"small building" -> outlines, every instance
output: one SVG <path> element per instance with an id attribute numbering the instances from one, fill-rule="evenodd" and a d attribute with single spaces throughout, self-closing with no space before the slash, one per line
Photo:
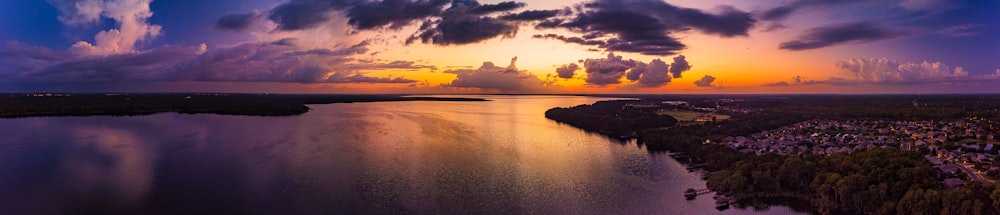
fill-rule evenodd
<path id="1" fill-rule="evenodd" d="M 943 164 L 942 160 L 939 158 L 935 156 L 929 156 L 925 157 L 925 159 L 932 163 L 935 166 L 939 166 Z"/>
<path id="2" fill-rule="evenodd" d="M 949 178 L 944 180 L 945 185 L 950 188 L 955 188 L 960 187 L 964 185 L 964 181 L 958 178 Z"/>
<path id="3" fill-rule="evenodd" d="M 938 169 L 944 174 L 953 176 L 958 174 L 960 170 L 960 166 L 959 168 L 956 164 L 948 163 L 950 164 L 946 164 L 938 166 Z"/>

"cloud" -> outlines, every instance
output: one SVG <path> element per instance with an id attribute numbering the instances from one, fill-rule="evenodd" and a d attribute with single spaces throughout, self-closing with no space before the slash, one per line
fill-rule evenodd
<path id="1" fill-rule="evenodd" d="M 801 76 L 792 77 L 793 82 L 783 81 L 765 84 L 763 86 L 788 86 L 824 84 L 835 85 L 859 85 L 863 84 L 886 85 L 913 85 L 967 82 L 1000 80 L 1000 69 L 990 74 L 983 74 L 977 75 L 971 74 L 962 67 L 952 67 L 941 62 L 900 63 L 884 58 L 869 58 L 865 59 L 852 59 L 838 62 L 836 66 L 842 72 L 838 75 L 830 77 L 824 80 L 808 80 Z"/>
<path id="2" fill-rule="evenodd" d="M 556 69 L 557 76 L 561 78 L 567 79 L 572 78 L 575 76 L 576 71 L 577 71 L 581 68 L 575 63 L 569 63 L 571 64 L 566 64 L 561 66 Z"/>
<path id="3" fill-rule="evenodd" d="M 78 25 L 99 22 L 101 17 L 112 19 L 117 24 L 117 28 L 102 31 L 95 35 L 94 42 L 80 41 L 72 46 L 73 53 L 81 55 L 104 55 L 126 53 L 134 51 L 135 45 L 140 42 L 157 37 L 161 32 L 161 26 L 148 24 L 148 20 L 153 14 L 150 8 L 151 0 L 117 0 L 113 1 L 91 0 L 52 0 L 48 2 L 60 10 L 59 20 L 68 25 Z"/>
<path id="4" fill-rule="evenodd" d="M 637 62 L 637 66 L 627 73 L 627 79 L 635 81 L 637 86 L 643 88 L 653 88 L 663 86 L 670 82 L 672 80 L 668 73 L 669 66 L 663 61 L 659 59 L 654 59 L 648 64 Z"/>
<path id="5" fill-rule="evenodd" d="M 612 53 L 610 53 L 607 58 L 587 59 L 583 62 L 587 76 L 585 80 L 587 83 L 591 84 L 604 86 L 605 85 L 621 83 L 621 79 L 627 70 L 634 68 L 636 65 L 636 61 L 630 59 L 625 61 L 622 56 L 616 56 Z"/>
<path id="6" fill-rule="evenodd" d="M 575 43 L 596 45 L 606 51 L 630 52 L 651 55 L 672 55 L 687 47 L 670 34 L 685 31 L 693 29 L 706 34 L 717 35 L 725 37 L 746 36 L 749 29 L 756 22 L 749 13 L 743 12 L 727 6 L 721 6 L 716 13 L 709 13 L 695 9 L 678 7 L 659 0 L 629 0 L 625 1 L 607 0 L 597 0 L 577 5 L 575 14 L 565 19 L 550 19 L 537 24 L 536 28 L 564 28 L 577 33 L 592 35 L 585 43 Z M 541 38 L 560 39 L 557 37 L 543 37 Z"/>
<path id="7" fill-rule="evenodd" d="M 61 22 L 67 25 L 75 25 L 90 24 L 98 22 L 100 20 L 101 14 L 104 10 L 104 0 L 48 0 L 49 4 L 53 5 L 59 10 L 60 14 L 58 18 Z"/>
<path id="8" fill-rule="evenodd" d="M 243 31 L 251 27 L 263 18 L 263 15 L 259 12 L 255 11 L 250 13 L 236 14 L 227 15 L 220 18 L 216 23 L 216 28 L 224 30 Z"/>
<path id="9" fill-rule="evenodd" d="M 956 25 L 952 26 L 936 31 L 937 34 L 950 38 L 959 38 L 975 36 L 980 33 L 975 30 L 984 26 L 983 25 L 973 24 L 965 24 L 963 25 Z"/>
<path id="10" fill-rule="evenodd" d="M 907 34 L 907 32 L 887 29 L 870 22 L 855 22 L 814 28 L 807 31 L 806 33 L 795 40 L 782 43 L 778 46 L 782 49 L 796 51 L 814 49 L 843 44 L 848 43 L 863 43 L 894 38 Z"/>
<path id="11" fill-rule="evenodd" d="M 758 16 L 761 20 L 772 21 L 778 21 L 785 20 L 789 16 L 803 9 L 815 7 L 826 7 L 830 6 L 864 2 L 864 0 L 797 0 L 799 1 L 794 1 L 787 4 L 763 11 Z"/>
<path id="12" fill-rule="evenodd" d="M 469 11 L 469 13 L 476 14 L 486 14 L 498 12 L 502 12 L 509 11 L 521 8 L 526 5 L 523 3 L 510 1 L 502 2 L 496 4 L 492 4 L 480 5 L 477 1 L 473 0 L 458 0 L 453 3 L 453 6 L 459 3 L 457 2 L 462 2 L 466 5 L 470 6 L 474 6 Z"/>
<path id="13" fill-rule="evenodd" d="M 420 65 L 413 62 L 403 61 L 384 62 L 376 60 L 359 60 L 354 56 L 363 56 L 368 52 L 367 43 L 361 43 L 353 46 L 328 49 L 307 49 L 296 46 L 289 40 L 282 40 L 274 42 L 248 43 L 235 46 L 209 50 L 203 45 L 186 47 L 182 46 L 166 46 L 147 51 L 140 51 L 116 55 L 80 57 L 66 53 L 52 51 L 44 48 L 32 47 L 12 43 L 0 48 L 0 73 L 5 80 L 29 83 L 74 83 L 162 81 L 251 82 L 317 83 L 413 83 L 417 81 L 399 77 L 376 77 L 365 74 L 365 70 L 409 70 L 436 69 L 432 66 Z"/>
<path id="14" fill-rule="evenodd" d="M 519 13 L 509 14 L 498 17 L 503 20 L 514 21 L 529 21 L 542 20 L 550 18 L 557 16 L 560 12 L 560 10 L 526 10 L 528 11 L 523 11 Z"/>
<path id="15" fill-rule="evenodd" d="M 685 56 L 681 55 L 678 56 L 673 58 L 674 62 L 671 64 L 670 69 L 669 71 L 673 78 L 681 78 L 683 72 L 690 70 L 693 66 L 689 64 L 686 60 Z"/>
<path id="16" fill-rule="evenodd" d="M 778 81 L 780 82 L 775 82 L 763 84 L 762 86 L 790 86 L 792 85 L 785 81 Z"/>
<path id="17" fill-rule="evenodd" d="M 709 75 L 705 75 L 700 79 L 694 82 L 695 85 L 699 87 L 713 87 L 713 82 L 717 79 L 714 77 Z"/>
<path id="18" fill-rule="evenodd" d="M 267 18 L 276 23 L 279 30 L 289 31 L 313 28 L 328 22 L 336 15 L 345 15 L 348 19 L 348 23 L 360 30 L 373 29 L 388 26 L 392 28 L 398 28 L 406 25 L 414 21 L 438 14 L 449 2 L 448 0 L 389 0 L 377 1 L 355 0 L 292 0 L 274 7 Z"/>
<path id="19" fill-rule="evenodd" d="M 0 75 L 7 76 L 18 76 L 25 72 L 38 71 L 56 62 L 72 57 L 65 53 L 56 52 L 46 48 L 30 46 L 16 42 L 9 42 L 0 48 Z"/>
<path id="20" fill-rule="evenodd" d="M 446 73 L 456 74 L 458 77 L 449 84 L 442 86 L 446 87 L 467 88 L 476 88 L 486 90 L 496 90 L 502 92 L 534 92 L 542 89 L 545 83 L 536 76 L 524 70 L 517 70 L 516 65 L 517 57 L 513 57 L 510 65 L 506 67 L 501 67 L 497 66 L 491 62 L 485 62 L 477 69 L 463 69 L 446 71 Z"/>
<path id="21" fill-rule="evenodd" d="M 612 53 L 605 58 L 589 59 L 583 60 L 583 64 L 587 75 L 584 79 L 586 83 L 600 86 L 604 86 L 612 84 L 621 84 L 623 76 L 627 80 L 633 82 L 635 87 L 650 88 L 663 86 L 672 81 L 671 74 L 671 66 L 659 59 L 652 60 L 648 63 L 630 59 L 625 59 L 621 56 L 617 56 Z M 682 55 L 674 59 L 673 65 L 677 65 L 682 68 L 678 70 L 675 76 L 679 78 L 681 72 L 686 71 L 685 67 L 690 68 Z"/>
<path id="22" fill-rule="evenodd" d="M 592 45 L 603 46 L 606 44 L 605 41 L 599 40 L 589 40 L 579 37 L 568 37 L 560 35 L 554 34 L 537 34 L 532 36 L 534 37 L 532 38 L 554 39 L 562 41 L 568 43 L 573 43 L 583 45 Z"/>
<path id="23" fill-rule="evenodd" d="M 371 1 L 355 5 L 348 11 L 347 16 L 349 19 L 348 23 L 361 30 L 373 29 L 389 25 L 390 28 L 397 29 L 410 23 L 415 20 L 422 19 L 439 13 L 442 7 L 446 5 L 449 1 L 445 0 L 419 0 L 415 1 L 405 0 L 384 0 L 382 1 Z"/>
<path id="24" fill-rule="evenodd" d="M 425 21 L 418 32 L 406 40 L 408 44 L 413 42 L 419 39 L 422 43 L 430 43 L 438 45 L 457 45 L 474 43 L 500 36 L 507 38 L 515 36 L 518 29 L 517 25 L 496 18 L 483 16 L 472 12 L 483 6 L 478 4 L 475 0 L 468 0 L 464 1 L 456 1 L 451 8 L 444 11 L 441 15 L 441 20 Z"/>
<path id="25" fill-rule="evenodd" d="M 940 62 L 904 63 L 900 63 L 884 58 L 870 58 L 868 59 L 853 59 L 845 61 L 841 61 L 836 64 L 838 68 L 844 73 L 844 80 L 864 83 L 891 84 L 906 84 L 929 83 L 956 81 L 962 81 L 974 79 L 963 67 L 952 67 Z"/>

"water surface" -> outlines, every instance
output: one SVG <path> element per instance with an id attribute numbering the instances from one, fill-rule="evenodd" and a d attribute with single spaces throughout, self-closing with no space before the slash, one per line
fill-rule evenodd
<path id="1" fill-rule="evenodd" d="M 0 120 L 0 210 L 4 214 L 70 214 L 93 213 L 165 214 L 399 214 L 745 214 L 750 213 L 773 214 L 795 213 L 788 208 L 775 206 L 763 211 L 739 209 L 716 210 L 709 194 L 688 202 L 681 195 L 686 188 L 705 188 L 704 181 L 668 156 L 652 154 L 632 143 L 622 143 L 546 119 L 543 114 L 548 108 L 592 103 L 602 98 L 550 96 L 482 96 L 491 102 L 433 102 L 423 101 L 314 105 L 308 114 L 290 117 L 262 117 L 168 114 L 134 117 L 62 117 L 10 119 Z"/>

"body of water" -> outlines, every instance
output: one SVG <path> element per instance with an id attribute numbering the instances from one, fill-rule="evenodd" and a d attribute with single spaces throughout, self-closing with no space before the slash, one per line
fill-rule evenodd
<path id="1" fill-rule="evenodd" d="M 493 100 L 488 102 L 392 102 L 316 105 L 306 114 L 289 117 L 263 117 L 167 114 L 135 117 L 49 117 L 0 120 L 0 213 L 5 214 L 331 214 L 743 214 L 778 214 L 799 213 L 778 205 L 762 211 L 743 209 L 716 210 L 710 194 L 689 202 L 681 195 L 686 188 L 705 188 L 699 174 L 688 172 L 684 166 L 666 155 L 652 154 L 632 143 L 623 143 L 544 118 L 545 109 L 592 103 L 603 98 L 559 96 L 477 96 Z"/>

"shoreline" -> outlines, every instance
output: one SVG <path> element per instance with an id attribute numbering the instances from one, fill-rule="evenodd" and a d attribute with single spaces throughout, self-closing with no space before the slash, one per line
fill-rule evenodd
<path id="1" fill-rule="evenodd" d="M 386 102 L 425 101 L 456 102 L 481 102 L 490 100 L 479 98 L 464 98 L 397 95 L 280 95 L 258 94 L 216 94 L 194 93 L 154 94 L 56 94 L 49 93 L 41 94 L 9 94 L 0 94 L 0 119 L 40 117 L 77 117 L 100 116 L 143 116 L 164 113 L 195 114 L 211 114 L 241 116 L 253 116 L 276 117 L 301 115 L 312 110 L 306 105 L 316 105 L 342 103 Z"/>

